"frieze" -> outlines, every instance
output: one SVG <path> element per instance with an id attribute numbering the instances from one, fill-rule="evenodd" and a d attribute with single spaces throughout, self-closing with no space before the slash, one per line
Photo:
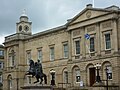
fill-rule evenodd
<path id="1" fill-rule="evenodd" d="M 73 37 L 80 35 L 80 30 L 76 30 L 74 31 L 73 32 Z"/>
<path id="2" fill-rule="evenodd" d="M 95 26 L 91 26 L 87 28 L 87 32 L 95 31 Z"/>
<path id="3" fill-rule="evenodd" d="M 110 27 L 108 28 L 112 27 L 112 25 L 111 21 L 107 21 L 107 22 L 102 23 L 102 28 L 105 29 L 103 28 L 107 28 Z"/>

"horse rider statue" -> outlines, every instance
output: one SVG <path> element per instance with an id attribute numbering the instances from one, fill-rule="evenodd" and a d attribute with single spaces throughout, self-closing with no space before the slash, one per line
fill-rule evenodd
<path id="1" fill-rule="evenodd" d="M 43 77 L 46 85 L 47 83 L 47 78 L 46 74 L 43 73 L 42 65 L 40 61 L 41 60 L 36 60 L 38 61 L 34 63 L 34 62 L 35 61 L 31 60 L 30 59 L 29 64 L 30 67 L 27 74 L 25 75 L 32 75 L 33 78 L 35 76 L 37 81 L 33 82 L 35 83 L 39 82 L 39 79 L 41 79 L 40 85 L 41 83 L 42 85 L 43 79 Z"/>

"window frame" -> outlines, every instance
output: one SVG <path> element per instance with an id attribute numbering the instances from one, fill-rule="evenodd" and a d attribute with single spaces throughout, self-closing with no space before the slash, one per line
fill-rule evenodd
<path id="1" fill-rule="evenodd" d="M 80 83 L 81 79 L 80 73 L 80 69 L 75 69 L 76 81 L 76 83 Z M 78 74 L 78 72 L 79 72 L 79 73 Z M 78 78 L 79 78 L 79 79 L 78 80 Z"/>
<path id="2" fill-rule="evenodd" d="M 110 65 L 106 66 L 107 70 L 107 72 L 108 80 L 112 80 L 113 78 L 113 74 L 112 67 L 113 66 Z"/>
<path id="3" fill-rule="evenodd" d="M 4 76 L 0 75 L 0 83 L 4 82 L 3 81 L 3 77 Z"/>
<path id="4" fill-rule="evenodd" d="M 63 42 L 63 58 L 68 58 L 69 57 L 69 46 L 68 46 L 68 42 Z M 67 46 L 67 47 L 66 46 Z M 67 49 L 66 48 L 67 48 Z"/>
<path id="5" fill-rule="evenodd" d="M 50 53 L 49 52 L 50 56 L 50 61 L 54 61 L 55 59 L 55 47 L 54 46 L 50 46 L 49 51 L 50 49 Z M 51 51 L 52 50 L 53 48 L 53 51 Z"/>
<path id="6" fill-rule="evenodd" d="M 16 59 L 15 55 L 16 57 L 14 50 L 10 50 L 12 51 L 9 53 L 8 61 L 9 59 L 9 67 L 11 67 L 15 66 L 15 57 Z"/>
<path id="7" fill-rule="evenodd" d="M 95 52 L 95 37 L 93 36 L 92 38 L 91 36 L 89 42 L 90 46 L 90 52 L 94 52 Z M 93 43 L 91 44 L 91 39 L 93 39 Z M 93 50 L 91 51 L 91 45 L 93 47 Z"/>
<path id="8" fill-rule="evenodd" d="M 39 59 L 41 63 L 42 62 L 43 56 L 42 48 L 38 48 L 40 49 L 37 49 L 38 55 L 38 61 Z"/>
<path id="9" fill-rule="evenodd" d="M 104 34 L 105 42 L 105 50 L 110 50 L 111 49 L 111 36 L 110 32 L 108 32 Z M 107 38 L 106 35 L 109 35 L 109 41 L 106 41 Z M 106 45 L 109 44 L 110 46 Z M 106 47 L 108 46 L 109 48 Z"/>
<path id="10" fill-rule="evenodd" d="M 80 43 L 81 45 L 80 38 L 78 38 L 74 40 L 74 45 L 75 55 L 80 55 L 81 53 L 81 47 Z M 77 40 L 79 42 L 79 46 L 78 48 L 76 44 Z M 77 49 L 79 49 L 79 53 L 77 53 Z"/>
<path id="11" fill-rule="evenodd" d="M 64 69 L 63 76 L 64 83 L 68 83 L 68 72 L 69 71 L 65 70 Z"/>
<path id="12" fill-rule="evenodd" d="M 27 50 L 26 53 L 26 64 L 29 65 L 29 61 L 31 58 L 31 50 Z"/>
<path id="13" fill-rule="evenodd" d="M 4 65 L 3 61 L 0 61 L 0 69 L 3 69 L 3 63 Z"/>
<path id="14" fill-rule="evenodd" d="M 0 56 L 4 56 L 4 50 L 0 50 Z"/>

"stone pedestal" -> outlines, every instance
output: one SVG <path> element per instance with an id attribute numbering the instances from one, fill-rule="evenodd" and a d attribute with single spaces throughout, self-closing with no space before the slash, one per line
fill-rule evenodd
<path id="1" fill-rule="evenodd" d="M 51 90 L 52 88 L 52 86 L 48 85 L 24 85 L 26 86 L 20 87 L 24 90 Z"/>

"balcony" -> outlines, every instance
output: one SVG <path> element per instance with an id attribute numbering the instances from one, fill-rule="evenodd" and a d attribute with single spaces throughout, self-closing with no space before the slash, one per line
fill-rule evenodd
<path id="1" fill-rule="evenodd" d="M 8 42 L 14 40 L 22 40 L 31 35 L 21 33 L 17 33 L 15 34 L 10 35 L 6 37 L 5 38 L 5 42 Z"/>

